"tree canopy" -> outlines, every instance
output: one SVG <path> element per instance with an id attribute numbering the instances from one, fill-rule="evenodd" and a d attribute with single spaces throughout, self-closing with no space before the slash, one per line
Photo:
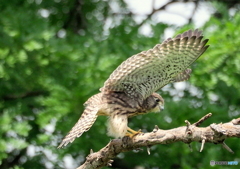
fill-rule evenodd
<path id="1" fill-rule="evenodd" d="M 238 118 L 240 113 L 240 28 L 240 17 L 239 8 L 240 4 L 237 0 L 227 1 L 222 0 L 214 1 L 169 1 L 160 6 L 153 6 L 152 11 L 148 14 L 135 13 L 129 6 L 128 1 L 118 0 L 103 1 L 91 0 L 87 1 L 79 0 L 50 0 L 46 1 L 36 0 L 21 1 L 17 0 L 1 1 L 0 8 L 0 101 L 0 169 L 16 169 L 63 168 L 72 169 L 83 163 L 90 150 L 97 151 L 106 145 L 111 138 L 106 135 L 106 117 L 99 117 L 91 129 L 64 149 L 57 149 L 58 144 L 76 122 L 84 109 L 83 104 L 90 96 L 97 93 L 112 71 L 123 61 L 132 55 L 151 48 L 164 40 L 166 32 L 174 30 L 174 35 L 189 29 L 196 29 L 195 20 L 202 18 L 196 14 L 202 8 L 206 6 L 211 16 L 199 29 L 203 30 L 204 36 L 209 39 L 210 48 L 192 66 L 193 71 L 190 79 L 186 82 L 170 84 L 159 91 L 165 100 L 165 110 L 159 114 L 150 114 L 134 117 L 129 122 L 130 127 L 137 130 L 150 131 L 157 125 L 163 130 L 185 125 L 184 121 L 196 122 L 200 118 L 210 112 L 214 115 L 202 125 L 214 123 L 227 122 L 234 118 Z M 204 150 L 200 153 L 200 143 L 192 143 L 193 153 L 185 143 L 176 143 L 165 145 L 159 145 L 151 147 L 151 155 L 147 154 L 146 150 L 121 154 L 115 159 L 112 168 L 152 168 L 209 168 L 211 160 L 218 161 L 240 161 L 240 147 L 238 139 L 232 138 L 225 141 L 235 153 L 231 154 L 219 145 L 206 144 Z M 166 11 L 172 5 L 181 5 L 186 6 L 190 4 L 194 7 L 191 14 L 181 26 L 159 21 L 155 18 L 162 17 L 161 12 Z M 147 34 L 142 32 L 147 28 L 149 30 Z"/>

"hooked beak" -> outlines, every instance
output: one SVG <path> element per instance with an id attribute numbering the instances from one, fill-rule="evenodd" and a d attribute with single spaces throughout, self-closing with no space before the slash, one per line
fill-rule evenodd
<path id="1" fill-rule="evenodd" d="M 159 106 L 159 107 L 161 111 L 164 110 L 164 106 L 162 105 Z"/>

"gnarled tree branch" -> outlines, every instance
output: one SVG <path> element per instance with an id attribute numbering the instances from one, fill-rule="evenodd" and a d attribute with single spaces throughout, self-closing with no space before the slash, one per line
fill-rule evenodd
<path id="1" fill-rule="evenodd" d="M 215 124 L 215 123 L 207 127 L 198 127 L 202 122 L 209 118 L 213 114 L 209 113 L 197 122 L 191 125 L 186 119 L 187 126 L 184 126 L 172 129 L 166 130 L 160 130 L 157 125 L 152 132 L 146 133 L 141 133 L 133 137 L 134 138 L 125 137 L 121 139 L 116 139 L 112 140 L 103 148 L 97 152 L 94 153 L 92 152 L 87 156 L 84 164 L 76 169 L 93 169 L 100 168 L 104 166 L 110 166 L 113 161 L 112 159 L 118 155 L 119 153 L 141 148 L 142 147 L 148 147 L 148 153 L 150 153 L 149 148 L 150 146 L 158 144 L 168 144 L 180 141 L 189 144 L 194 141 L 203 143 L 202 144 L 200 151 L 202 151 L 204 147 L 204 143 L 208 142 L 209 143 L 222 144 L 222 146 L 230 152 L 233 153 L 233 152 L 224 142 L 225 139 L 231 137 L 236 137 L 240 138 L 240 118 L 234 119 L 230 122 L 226 123 Z"/>

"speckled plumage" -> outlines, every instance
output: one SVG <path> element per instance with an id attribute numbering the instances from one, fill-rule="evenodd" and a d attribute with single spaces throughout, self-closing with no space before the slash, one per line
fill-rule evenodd
<path id="1" fill-rule="evenodd" d="M 82 115 L 78 121 L 68 134 L 63 140 L 59 147 L 65 146 L 73 141 L 76 137 L 80 137 L 82 133 L 88 131 L 95 121 L 98 115 L 109 116 L 108 125 L 108 135 L 115 137 L 122 137 L 126 135 L 130 136 L 134 134 L 132 130 L 127 126 L 128 118 L 140 114 L 144 114 L 150 112 L 160 112 L 163 107 L 164 101 L 160 95 L 154 92 L 160 89 L 168 83 L 182 81 L 186 80 L 190 77 L 191 69 L 187 69 L 199 56 L 205 52 L 208 47 L 206 44 L 208 40 L 203 40 L 202 32 L 197 30 L 189 30 L 173 38 L 169 38 L 162 43 L 147 51 L 144 51 L 129 58 L 120 65 L 110 76 L 106 81 L 100 90 L 101 92 L 91 97 L 85 104 L 86 107 Z"/>

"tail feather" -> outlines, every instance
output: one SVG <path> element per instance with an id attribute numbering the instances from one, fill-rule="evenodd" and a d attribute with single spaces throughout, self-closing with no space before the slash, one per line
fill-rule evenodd
<path id="1" fill-rule="evenodd" d="M 92 96 L 87 102 L 86 107 L 79 120 L 65 137 L 62 141 L 58 148 L 61 148 L 65 146 L 69 143 L 71 143 L 78 137 L 79 137 L 85 132 L 89 130 L 96 120 L 97 116 L 97 113 L 99 109 L 99 103 L 101 99 L 100 96 L 100 94 L 99 94 Z"/>

